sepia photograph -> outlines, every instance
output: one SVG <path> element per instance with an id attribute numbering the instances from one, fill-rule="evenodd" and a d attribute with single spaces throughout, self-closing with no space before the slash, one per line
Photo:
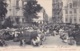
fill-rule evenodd
<path id="1" fill-rule="evenodd" d="M 29 48 L 53 48 L 57 46 L 57 47 L 61 46 L 59 47 L 64 47 L 64 46 L 68 47 L 72 46 L 71 47 L 75 46 L 78 47 L 80 46 L 80 0 L 0 0 L 0 48 L 9 48 L 7 49 L 12 48 L 17 49 L 26 48 L 24 49 Z"/>

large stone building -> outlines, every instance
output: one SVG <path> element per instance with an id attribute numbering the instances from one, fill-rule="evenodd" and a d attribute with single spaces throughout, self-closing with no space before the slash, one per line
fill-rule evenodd
<path id="1" fill-rule="evenodd" d="M 52 10 L 52 14 L 53 22 L 56 23 L 61 23 L 62 21 L 62 8 L 63 4 L 62 0 L 52 0 L 52 8 L 53 6 Z"/>
<path id="2" fill-rule="evenodd" d="M 66 6 L 63 7 L 63 22 L 66 23 L 76 24 L 80 24 L 80 0 L 67 0 L 67 2 Z"/>
<path id="3" fill-rule="evenodd" d="M 19 22 L 23 22 L 24 21 L 23 12 L 23 6 L 25 2 L 23 1 L 25 0 L 6 0 L 6 1 L 8 5 L 7 9 L 8 11 L 7 16 L 6 14 L 6 18 L 10 17 L 13 22 L 14 20 L 14 24 L 12 25 L 15 25 Z"/>

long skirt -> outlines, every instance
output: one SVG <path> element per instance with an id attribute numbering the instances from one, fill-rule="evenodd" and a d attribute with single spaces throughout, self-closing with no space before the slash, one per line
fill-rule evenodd
<path id="1" fill-rule="evenodd" d="M 72 38 L 74 37 L 70 37 L 69 41 L 68 42 L 69 45 L 75 45 L 76 43 L 76 41 Z"/>

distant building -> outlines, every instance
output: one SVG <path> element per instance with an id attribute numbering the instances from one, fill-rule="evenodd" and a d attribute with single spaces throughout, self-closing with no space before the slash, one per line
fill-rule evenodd
<path id="1" fill-rule="evenodd" d="M 16 23 L 24 22 L 25 17 L 24 19 L 23 14 L 23 10 L 24 2 L 26 1 L 22 0 L 6 0 L 6 1 L 8 5 L 7 9 L 8 11 L 7 16 L 6 14 L 6 18 L 10 17 L 13 22 L 14 20 L 14 25 L 18 24 Z"/>
<path id="2" fill-rule="evenodd" d="M 64 6 L 63 11 L 63 22 L 66 23 L 76 24 L 80 24 L 80 0 L 68 0 L 66 6 Z"/>
<path id="3" fill-rule="evenodd" d="M 34 21 L 42 24 L 48 22 L 48 16 L 45 10 L 46 9 L 41 8 L 43 9 L 41 11 L 37 13 L 37 15 L 39 18 L 38 19 L 34 19 Z"/>
<path id="4" fill-rule="evenodd" d="M 63 4 L 62 0 L 52 0 L 52 8 L 53 6 L 52 11 L 52 18 L 54 23 L 62 23 L 62 10 Z"/>

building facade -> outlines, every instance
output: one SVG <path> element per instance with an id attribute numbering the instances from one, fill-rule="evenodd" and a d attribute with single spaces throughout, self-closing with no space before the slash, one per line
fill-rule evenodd
<path id="1" fill-rule="evenodd" d="M 63 4 L 62 0 L 52 0 L 52 8 L 53 6 L 52 11 L 52 16 L 53 22 L 57 23 L 61 23 L 62 21 L 62 10 Z"/>
<path id="2" fill-rule="evenodd" d="M 10 17 L 13 22 L 14 20 L 14 24 L 12 25 L 16 25 L 17 23 L 24 22 L 25 17 L 24 19 L 23 14 L 23 8 L 25 1 L 23 0 L 6 0 L 6 1 L 8 5 L 7 9 L 8 11 L 7 16 L 6 14 L 6 18 Z"/>
<path id="3" fill-rule="evenodd" d="M 76 24 L 80 24 L 80 0 L 68 0 L 66 6 L 64 6 L 63 11 L 63 22 L 66 23 Z"/>

